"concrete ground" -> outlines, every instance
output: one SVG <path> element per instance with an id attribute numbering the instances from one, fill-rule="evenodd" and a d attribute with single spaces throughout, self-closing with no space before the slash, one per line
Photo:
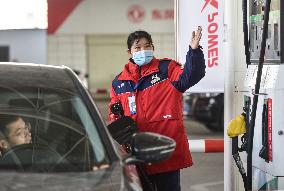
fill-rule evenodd
<path id="1" fill-rule="evenodd" d="M 193 160 L 194 164 L 192 167 L 185 169 L 181 170 L 181 183 L 182 191 L 220 191 L 224 190 L 224 162 L 223 164 L 224 158 L 224 153 L 192 153 Z M 217 133 L 209 131 L 204 125 L 193 120 L 189 118 L 184 120 L 186 131 L 189 139 L 223 139 L 223 132 Z M 102 115 L 105 120 L 107 119 L 107 108 L 108 100 L 97 100 L 96 103 Z"/>
<path id="2" fill-rule="evenodd" d="M 189 168 L 182 170 L 181 179 L 181 183 L 182 191 L 220 191 L 224 190 L 224 153 L 192 153 L 193 160 L 194 164 L 191 168 Z M 219 133 L 215 133 L 210 131 L 202 124 L 190 119 L 186 119 L 184 121 L 188 137 L 190 140 L 197 139 L 223 139 L 223 132 Z"/>

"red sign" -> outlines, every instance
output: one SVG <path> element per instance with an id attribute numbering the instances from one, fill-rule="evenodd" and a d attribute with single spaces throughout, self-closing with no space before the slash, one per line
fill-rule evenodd
<path id="1" fill-rule="evenodd" d="M 210 5 L 216 8 L 217 10 L 218 8 L 218 1 L 216 0 L 205 0 L 205 1 L 204 5 L 201 11 L 202 13 L 203 11 L 209 4 L 210 2 Z"/>
<path id="2" fill-rule="evenodd" d="M 269 97 L 267 101 L 268 109 L 268 160 L 271 161 L 272 161 L 272 99 L 270 98 Z"/>
<path id="3" fill-rule="evenodd" d="M 61 1 L 55 0 L 48 0 L 48 34 L 52 34 L 56 32 L 57 30 L 71 13 L 82 1 L 83 0 L 59 0 Z"/>
<path id="4" fill-rule="evenodd" d="M 188 44 L 190 40 L 191 33 L 197 29 L 197 26 L 201 26 L 203 31 L 202 32 L 202 36 L 200 44 L 203 48 L 203 50 L 206 66 L 206 74 L 204 78 L 199 82 L 197 86 L 192 86 L 188 92 L 224 92 L 224 86 L 225 74 L 224 70 L 225 68 L 224 61 L 225 61 L 223 41 L 224 33 L 224 6 L 219 6 L 228 1 L 224 0 L 178 0 L 176 4 L 176 30 L 177 34 L 176 36 L 177 48 L 176 50 L 177 60 L 182 63 L 186 63 L 186 56 L 188 49 Z"/>
<path id="5" fill-rule="evenodd" d="M 142 21 L 144 19 L 145 15 L 145 10 L 142 6 L 138 5 L 133 5 L 129 7 L 128 10 L 127 14 L 128 18 L 131 22 L 138 23 Z"/>
<path id="6" fill-rule="evenodd" d="M 163 10 L 155 9 L 153 10 L 152 11 L 152 19 L 155 20 L 172 20 L 174 19 L 174 15 L 175 13 L 173 9 L 167 9 Z"/>
<path id="7" fill-rule="evenodd" d="M 208 47 L 208 52 L 207 56 L 208 60 L 208 67 L 211 68 L 218 65 L 219 57 L 218 38 L 219 38 L 218 34 L 218 30 L 219 26 L 217 21 L 217 17 L 219 16 L 218 4 L 218 0 L 205 0 L 204 6 L 203 7 L 201 11 L 201 12 L 205 11 L 203 10 L 210 5 L 213 10 L 209 12 L 207 18 L 208 24 L 207 28 L 208 34 L 208 43 L 207 41 Z"/>

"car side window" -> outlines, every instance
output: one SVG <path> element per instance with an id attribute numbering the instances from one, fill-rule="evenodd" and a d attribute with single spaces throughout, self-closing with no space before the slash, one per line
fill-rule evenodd
<path id="1" fill-rule="evenodd" d="M 85 104 L 80 96 L 75 93 L 51 89 L 35 88 L 12 89 L 0 87 L 1 92 L 0 97 L 0 115 L 3 114 L 11 116 L 20 117 L 23 121 L 31 126 L 29 132 L 31 137 L 30 142 L 25 142 L 24 144 L 9 148 L 2 152 L 2 157 L 0 160 L 0 168 L 14 164 L 18 169 L 19 165 L 25 170 L 46 171 L 90 171 L 97 165 L 108 163 L 108 159 L 105 146 L 102 141 L 98 132 L 96 125 L 91 116 Z M 13 156 L 17 156 L 17 160 L 15 161 Z"/>

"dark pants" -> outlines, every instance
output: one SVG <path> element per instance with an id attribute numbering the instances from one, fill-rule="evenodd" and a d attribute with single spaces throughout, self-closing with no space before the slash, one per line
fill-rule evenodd
<path id="1" fill-rule="evenodd" d="M 173 171 L 157 174 L 153 175 L 149 175 L 148 177 L 152 184 L 156 189 L 158 191 L 179 191 L 181 190 L 180 183 L 180 170 L 175 170 L 177 171 Z"/>

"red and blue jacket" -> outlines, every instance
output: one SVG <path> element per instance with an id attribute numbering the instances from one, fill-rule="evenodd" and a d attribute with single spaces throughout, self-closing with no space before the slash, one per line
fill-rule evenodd
<path id="1" fill-rule="evenodd" d="M 146 174 L 154 174 L 176 170 L 188 167 L 193 165 L 183 121 L 182 93 L 200 81 L 205 75 L 205 64 L 203 52 L 200 48 L 194 49 L 189 48 L 186 57 L 186 62 L 183 68 L 176 61 L 169 59 L 159 59 L 153 58 L 149 64 L 140 67 L 134 63 L 132 59 L 126 64 L 123 70 L 112 82 L 111 93 L 110 92 L 111 99 L 109 107 L 114 103 L 121 102 L 126 116 L 130 116 L 135 120 L 139 132 L 153 132 L 173 138 L 176 142 L 176 148 L 170 158 L 162 162 L 145 166 Z M 111 113 L 109 108 L 109 116 L 110 122 L 115 121 L 117 116 Z"/>

